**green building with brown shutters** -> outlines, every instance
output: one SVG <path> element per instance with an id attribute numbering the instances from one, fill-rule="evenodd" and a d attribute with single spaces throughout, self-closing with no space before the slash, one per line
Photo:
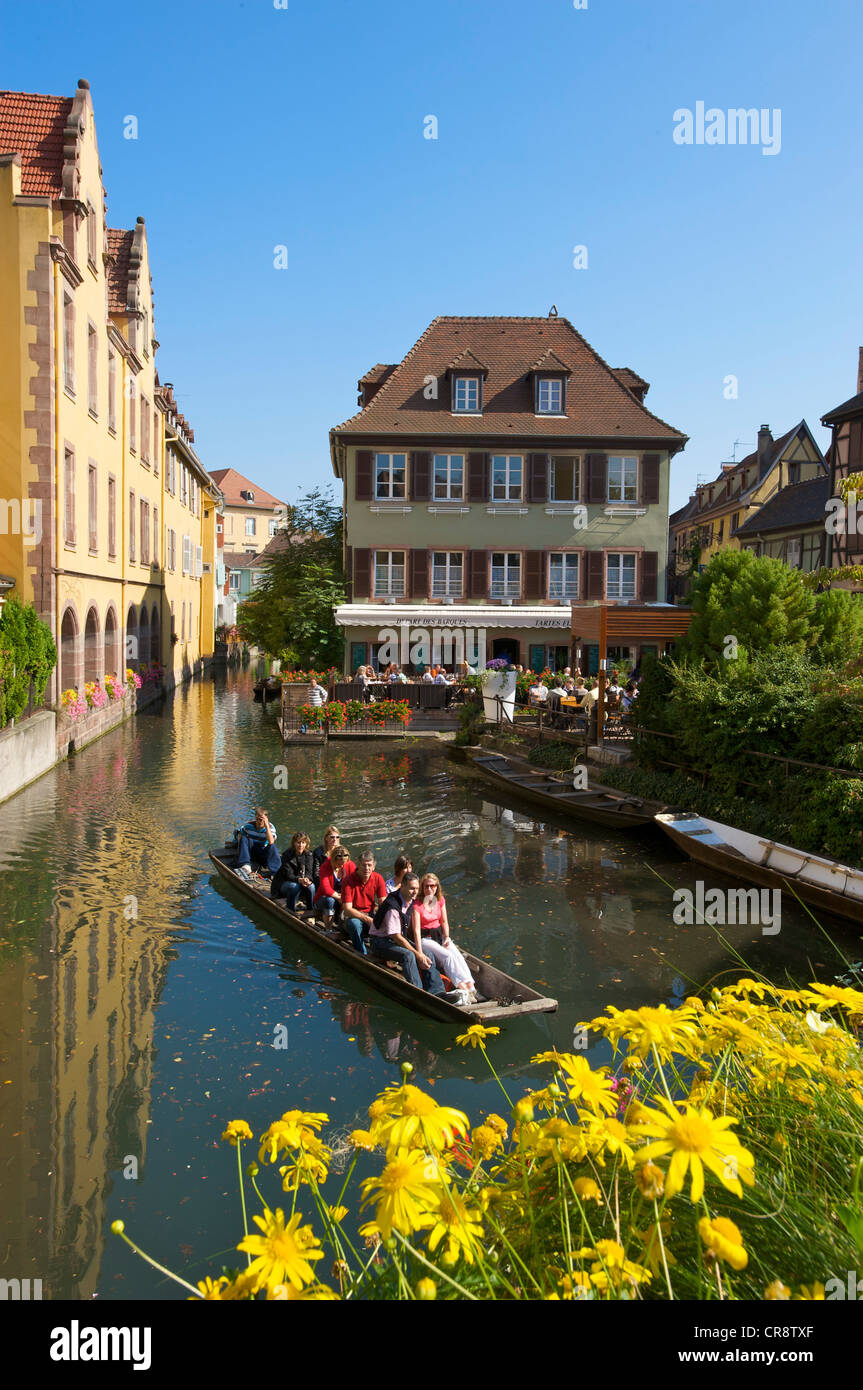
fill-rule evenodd
<path id="1" fill-rule="evenodd" d="M 561 669 L 571 661 L 571 604 L 576 601 L 665 602 L 670 462 L 687 438 L 644 406 L 649 384 L 628 368 L 611 369 L 567 320 L 552 310 L 548 317 L 437 317 L 399 364 L 377 364 L 359 380 L 359 412 L 330 432 L 332 467 L 344 484 L 345 556 L 349 601 L 337 610 L 337 621 L 345 630 L 345 670 L 376 663 L 382 645 L 391 658 L 393 630 L 400 634 L 401 666 L 415 665 L 408 653 L 423 632 L 443 634 L 443 661 L 466 633 L 468 661 L 502 656 L 527 667 Z"/>

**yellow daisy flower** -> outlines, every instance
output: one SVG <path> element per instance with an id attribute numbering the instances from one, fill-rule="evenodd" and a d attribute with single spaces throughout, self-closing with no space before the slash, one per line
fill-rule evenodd
<path id="1" fill-rule="evenodd" d="M 363 1208 L 376 1200 L 375 1222 L 385 1240 L 390 1238 L 393 1228 L 407 1235 L 430 1224 L 430 1213 L 438 1206 L 440 1186 L 434 1176 L 434 1162 L 422 1150 L 401 1148 L 391 1158 L 380 1176 L 367 1179 L 361 1184 L 364 1194 Z"/>
<path id="2" fill-rule="evenodd" d="M 324 1255 L 310 1226 L 300 1226 L 303 1217 L 297 1212 L 286 1226 L 283 1211 L 265 1209 L 263 1216 L 252 1217 L 263 1234 L 245 1236 L 237 1248 L 256 1257 L 246 1272 L 247 1277 L 253 1280 L 255 1289 L 290 1282 L 297 1290 L 316 1281 L 311 1263 Z"/>
<path id="3" fill-rule="evenodd" d="M 799 1295 L 796 1295 L 794 1301 L 825 1301 L 825 1287 L 821 1282 L 816 1282 L 811 1286 L 801 1286 Z"/>
<path id="4" fill-rule="evenodd" d="M 743 1246 L 741 1233 L 735 1224 L 725 1217 L 703 1217 L 699 1222 L 698 1230 L 702 1241 L 714 1255 L 737 1271 L 744 1269 L 748 1263 L 748 1255 Z"/>
<path id="5" fill-rule="evenodd" d="M 327 1286 L 322 1284 L 314 1284 L 298 1291 L 291 1283 L 283 1283 L 268 1287 L 266 1297 L 268 1301 L 320 1301 L 339 1300 L 339 1295 Z"/>
<path id="6" fill-rule="evenodd" d="M 496 1131 L 505 1139 L 509 1130 L 506 1122 L 498 1115 L 493 1113 L 488 1115 L 484 1123 Z"/>
<path id="7" fill-rule="evenodd" d="M 765 1288 L 764 1295 L 764 1300 L 769 1301 L 787 1301 L 791 1299 L 791 1289 L 779 1279 L 775 1279 Z"/>
<path id="8" fill-rule="evenodd" d="M 664 1173 L 657 1165 L 648 1162 L 635 1169 L 634 1177 L 635 1182 L 642 1196 L 649 1200 L 658 1200 L 663 1195 L 665 1183 Z"/>
<path id="9" fill-rule="evenodd" d="M 696 1109 L 687 1105 L 683 1113 L 664 1098 L 660 1098 L 664 1113 L 657 1111 L 648 1112 L 648 1119 L 640 1121 L 633 1129 L 656 1138 L 635 1155 L 635 1162 L 643 1162 L 668 1153 L 672 1155 L 666 1177 L 666 1194 L 670 1199 L 683 1189 L 687 1173 L 691 1168 L 690 1200 L 694 1203 L 700 1201 L 704 1188 L 704 1170 L 705 1166 L 729 1190 L 742 1197 L 741 1179 L 749 1185 L 754 1185 L 753 1155 L 741 1146 L 739 1139 L 727 1129 L 737 1121 L 731 1116 L 714 1117 L 706 1108 Z"/>
<path id="10" fill-rule="evenodd" d="M 608 1114 L 613 1114 L 618 1108 L 619 1100 L 608 1082 L 605 1068 L 593 1070 L 585 1058 L 569 1054 L 561 1054 L 558 1059 L 559 1065 L 565 1076 L 569 1097 L 572 1101 L 581 1101 L 597 1113 L 604 1111 Z"/>
<path id="11" fill-rule="evenodd" d="M 583 1201 L 590 1200 L 600 1203 L 602 1200 L 602 1192 L 595 1180 L 589 1177 L 579 1177 L 574 1180 L 573 1185 L 574 1190 L 578 1197 Z"/>
<path id="12" fill-rule="evenodd" d="M 246 1122 L 242 1120 L 233 1120 L 228 1123 L 226 1128 L 221 1137 L 223 1141 L 228 1141 L 233 1147 L 237 1147 L 237 1140 L 246 1139 L 252 1140 L 253 1136 L 252 1130 Z"/>
<path id="13" fill-rule="evenodd" d="M 483 1026 L 479 1023 L 468 1027 L 465 1033 L 457 1036 L 455 1040 L 456 1045 L 475 1048 L 479 1046 L 484 1048 L 484 1042 L 487 1037 L 500 1034 L 500 1028 Z"/>
<path id="14" fill-rule="evenodd" d="M 441 1194 L 437 1209 L 433 1214 L 433 1223 L 428 1238 L 429 1251 L 434 1252 L 441 1243 L 445 1242 L 442 1254 L 452 1262 L 462 1255 L 468 1264 L 473 1264 L 477 1247 L 477 1240 L 483 1236 L 479 1210 L 469 1211 L 463 1199 L 452 1190 Z"/>
<path id="15" fill-rule="evenodd" d="M 504 1140 L 501 1135 L 489 1125 L 479 1125 L 472 1131 L 472 1143 L 474 1154 L 479 1156 L 484 1160 L 490 1159 L 498 1149 L 502 1149 Z"/>
<path id="16" fill-rule="evenodd" d="M 624 1037 L 636 1055 L 645 1058 L 655 1045 L 660 1053 L 688 1052 L 697 1038 L 693 1008 L 687 1004 L 672 1012 L 664 1005 L 621 1011 L 612 1006 L 608 1008 L 609 1018 L 595 1018 L 589 1026 L 604 1033 L 615 1045 Z"/>
<path id="17" fill-rule="evenodd" d="M 369 1131 L 360 1129 L 356 1129 L 348 1137 L 348 1141 L 353 1147 L 372 1151 L 377 1146 L 377 1142 Z"/>
<path id="18" fill-rule="evenodd" d="M 387 1090 L 381 1098 L 386 1104 L 386 1113 L 372 1122 L 372 1135 L 389 1150 L 420 1144 L 430 1145 L 439 1151 L 452 1146 L 456 1134 L 465 1136 L 469 1127 L 468 1117 L 462 1112 L 449 1107 L 439 1106 L 435 1100 L 415 1086 L 407 1084 Z"/>

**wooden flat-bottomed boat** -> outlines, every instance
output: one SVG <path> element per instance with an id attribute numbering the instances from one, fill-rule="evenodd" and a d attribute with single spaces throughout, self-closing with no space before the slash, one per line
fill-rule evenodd
<path id="1" fill-rule="evenodd" d="M 681 850 L 694 860 L 749 883 L 787 891 L 809 905 L 859 923 L 863 921 L 863 871 L 845 866 L 835 861 L 690 813 L 663 812 L 656 815 L 656 822 Z"/>
<path id="2" fill-rule="evenodd" d="M 220 875 L 247 899 L 266 910 L 268 914 L 335 959 L 388 996 L 425 1015 L 462 1027 L 472 1023 L 497 1023 L 528 1014 L 554 1012 L 559 1007 L 556 999 L 546 997 L 468 952 L 463 952 L 475 981 L 478 1002 L 460 1006 L 411 985 L 398 967 L 389 965 L 372 955 L 361 956 L 335 926 L 326 927 L 316 922 L 310 912 L 303 915 L 288 910 L 283 901 L 272 898 L 267 883 L 249 879 L 235 871 L 236 851 L 227 845 L 224 850 L 209 856 Z"/>
<path id="3" fill-rule="evenodd" d="M 477 769 L 500 789 L 526 799 L 557 815 L 569 816 L 607 827 L 627 829 L 652 825 L 656 814 L 661 808 L 660 803 L 650 802 L 598 784 L 582 790 L 574 789 L 571 774 L 568 778 L 538 769 L 521 760 L 502 755 L 477 752 L 468 754 L 468 759 Z"/>

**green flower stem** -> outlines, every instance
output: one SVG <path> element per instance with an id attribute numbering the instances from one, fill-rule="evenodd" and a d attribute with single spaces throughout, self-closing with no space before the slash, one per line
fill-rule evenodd
<path id="1" fill-rule="evenodd" d="M 239 1187 L 244 1231 L 244 1236 L 248 1237 L 249 1233 L 246 1206 L 241 1156 L 241 1148 L 242 1140 L 237 1136 L 236 1147 L 238 1166 Z M 252 1261 L 251 1255 L 246 1251 L 247 1259 L 247 1267 L 251 1265 Z"/>
<path id="2" fill-rule="evenodd" d="M 511 1110 L 513 1103 L 508 1093 L 489 1058 L 487 1050 L 481 1038 L 479 1045 L 491 1072 L 506 1099 Z"/>
<path id="3" fill-rule="evenodd" d="M 146 1262 L 170 1279 L 184 1287 L 196 1298 L 201 1299 L 202 1295 L 199 1290 L 191 1285 L 185 1280 L 155 1260 L 138 1247 L 124 1232 L 119 1232 L 120 1236 L 131 1249 Z"/>
<path id="4" fill-rule="evenodd" d="M 437 1278 L 448 1284 L 458 1292 L 464 1298 L 471 1301 L 479 1301 L 476 1296 L 432 1263 L 419 1251 L 400 1233 L 394 1230 L 393 1234 L 396 1238 L 415 1259 L 433 1274 Z"/>

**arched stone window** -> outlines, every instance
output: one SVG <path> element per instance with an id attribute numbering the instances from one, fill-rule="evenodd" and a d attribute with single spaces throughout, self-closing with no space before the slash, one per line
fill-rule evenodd
<path id="1" fill-rule="evenodd" d="M 159 608 L 154 604 L 152 608 L 150 631 L 151 631 L 150 648 L 150 658 L 151 662 L 161 663 L 161 641 Z"/>
<path id="2" fill-rule="evenodd" d="M 64 612 L 61 627 L 60 656 L 60 692 L 70 688 L 83 689 L 83 667 L 80 637 L 77 619 L 73 609 L 68 607 Z"/>
<path id="3" fill-rule="evenodd" d="M 123 677 L 123 665 L 120 656 L 117 623 L 113 606 L 110 606 L 106 614 L 104 637 L 104 673 L 117 675 L 121 680 Z"/>
<path id="4" fill-rule="evenodd" d="M 146 606 L 142 606 L 139 617 L 138 636 L 138 645 L 139 651 L 138 658 L 140 663 L 145 666 L 149 663 L 150 641 L 149 615 Z"/>
<path id="5" fill-rule="evenodd" d="M 87 614 L 84 639 L 84 682 L 101 681 L 104 675 L 103 664 L 103 652 L 98 615 L 96 607 L 90 607 Z"/>
<path id="6" fill-rule="evenodd" d="M 125 660 L 127 664 L 131 662 L 137 662 L 139 657 L 138 642 L 138 632 L 137 615 L 134 606 L 130 606 L 127 613 L 126 628 Z"/>

